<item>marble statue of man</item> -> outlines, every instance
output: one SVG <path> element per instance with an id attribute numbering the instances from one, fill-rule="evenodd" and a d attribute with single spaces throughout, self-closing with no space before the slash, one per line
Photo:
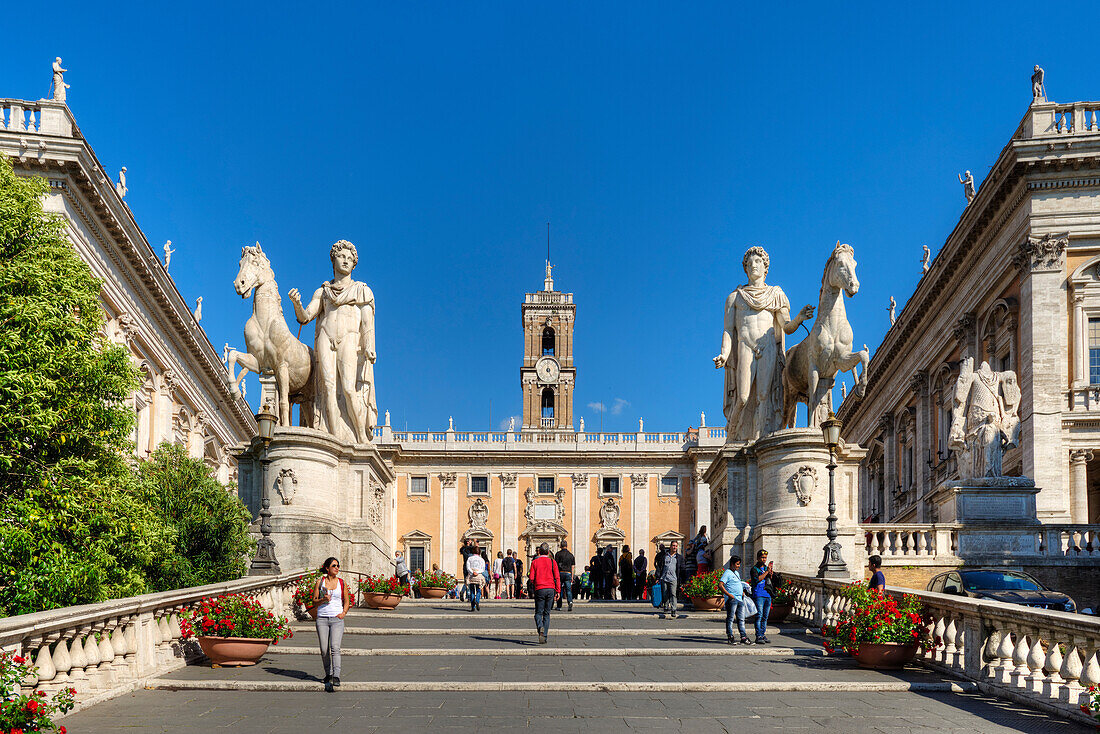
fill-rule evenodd
<path id="1" fill-rule="evenodd" d="M 317 289 L 308 305 L 303 307 L 299 291 L 293 288 L 289 293 L 298 322 L 304 324 L 316 319 L 314 356 L 319 427 L 344 440 L 366 443 L 372 439 L 378 415 L 373 368 L 376 359 L 375 344 L 375 301 L 373 293 L 366 284 L 352 279 L 351 274 L 358 261 L 357 250 L 351 242 L 341 240 L 333 244 L 330 253 L 334 276 Z"/>
<path id="2" fill-rule="evenodd" d="M 956 452 L 960 478 L 964 480 L 977 478 L 1002 476 L 1002 459 L 1004 450 L 1018 444 L 1020 428 L 1018 413 L 1021 394 L 1014 371 L 994 372 L 987 362 L 983 362 L 976 372 L 973 368 L 973 358 L 968 356 L 963 360 L 955 390 L 948 446 Z"/>
<path id="3" fill-rule="evenodd" d="M 930 249 L 927 244 L 922 245 L 923 253 L 921 264 L 922 264 L 922 274 L 927 273 L 930 267 Z"/>
<path id="4" fill-rule="evenodd" d="M 128 191 L 126 173 L 128 169 L 124 166 L 120 168 L 119 176 L 119 180 L 115 185 L 116 191 L 120 198 L 125 198 Z"/>
<path id="5" fill-rule="evenodd" d="M 896 302 L 893 296 L 891 296 L 889 302 L 888 310 L 890 323 L 892 326 L 895 322 L 896 318 Z"/>
<path id="6" fill-rule="evenodd" d="M 196 300 L 196 307 L 193 314 L 196 322 L 201 322 L 202 316 L 202 305 L 203 297 L 199 296 Z"/>
<path id="7" fill-rule="evenodd" d="M 172 242 L 169 238 L 163 247 L 164 257 L 164 267 L 167 272 L 169 268 L 172 254 L 177 250 L 172 248 Z"/>
<path id="8" fill-rule="evenodd" d="M 768 254 L 762 247 L 749 247 L 741 263 L 749 281 L 729 295 L 726 302 L 721 352 L 714 360 L 716 367 L 725 370 L 724 413 L 727 420 L 727 441 L 752 441 L 781 427 L 783 402 L 782 387 L 785 335 L 793 333 L 802 322 L 813 317 L 814 306 L 807 305 L 791 320 L 789 301 L 780 287 L 764 284 L 770 262 Z"/>
<path id="9" fill-rule="evenodd" d="M 964 194 L 968 204 L 971 203 L 976 196 L 976 191 L 973 177 L 970 171 L 966 170 L 964 175 L 958 175 L 959 182 L 964 186 Z"/>
<path id="10" fill-rule="evenodd" d="M 1034 102 L 1042 101 L 1046 100 L 1045 88 L 1044 83 L 1045 72 L 1039 65 L 1035 65 L 1031 79 Z"/>
<path id="11" fill-rule="evenodd" d="M 65 73 L 68 69 L 62 69 L 62 56 L 57 56 L 54 60 L 54 102 L 65 102 L 65 90 L 69 88 L 65 81 Z"/>
<path id="12" fill-rule="evenodd" d="M 223 365 L 228 366 L 228 362 L 229 356 L 230 346 L 228 342 L 225 342 L 223 349 Z"/>

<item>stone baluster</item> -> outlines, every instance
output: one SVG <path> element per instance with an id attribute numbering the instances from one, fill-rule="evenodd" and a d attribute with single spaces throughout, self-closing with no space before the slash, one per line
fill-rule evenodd
<path id="1" fill-rule="evenodd" d="M 952 615 L 948 620 L 943 633 L 943 643 L 944 643 L 942 660 L 945 665 L 954 668 L 958 666 L 959 650 L 957 643 L 959 636 L 954 617 Z"/>
<path id="2" fill-rule="evenodd" d="M 926 548 L 926 538 L 924 530 L 914 532 L 914 555 L 919 556 L 927 555 Z"/>
<path id="3" fill-rule="evenodd" d="M 993 679 L 996 677 L 996 666 L 999 659 L 998 652 L 1001 640 L 1001 631 L 995 628 L 990 628 L 983 645 L 982 660 L 984 664 L 981 671 L 981 677 Z"/>
<path id="4" fill-rule="evenodd" d="M 929 657 L 934 660 L 946 663 L 945 616 L 945 612 L 939 611 L 934 612 L 935 620 L 930 631 L 932 638 L 934 644 L 938 645 Z"/>
<path id="5" fill-rule="evenodd" d="M 955 633 L 954 637 L 955 653 L 954 659 L 952 663 L 952 667 L 961 672 L 966 672 L 966 659 L 968 652 L 968 647 L 969 641 L 967 633 L 967 627 L 963 619 L 959 618 L 955 625 Z M 953 619 L 953 624 L 957 621 Z"/>
<path id="6" fill-rule="evenodd" d="M 1006 685 L 1010 685 L 1012 681 L 1012 673 L 1014 668 L 1012 658 L 1015 648 L 1011 631 L 1008 627 L 1003 627 L 1001 633 L 999 644 L 996 650 L 997 663 L 996 664 L 996 681 Z"/>
<path id="7" fill-rule="evenodd" d="M 140 674 L 139 665 L 137 660 L 138 644 L 137 628 L 138 616 L 129 616 L 126 621 L 126 625 L 123 636 L 124 648 L 125 652 L 124 659 L 129 678 L 137 678 Z"/>
<path id="8" fill-rule="evenodd" d="M 72 662 L 69 650 L 69 639 L 72 633 L 68 631 L 59 631 L 52 657 L 53 664 L 56 670 L 56 674 L 53 679 L 54 685 L 50 687 L 59 690 L 72 684 L 72 678 L 69 671 L 72 667 Z"/>
<path id="9" fill-rule="evenodd" d="M 1064 682 L 1059 673 L 1064 661 L 1061 651 L 1061 645 L 1051 637 L 1049 642 L 1046 657 L 1043 668 L 1047 678 L 1042 694 L 1049 700 L 1058 700 Z"/>
<path id="10" fill-rule="evenodd" d="M 1027 663 L 1030 647 L 1028 643 L 1028 636 L 1021 627 L 1016 634 L 1016 643 L 1013 647 L 1012 654 L 1012 661 L 1013 665 L 1010 677 L 1010 684 L 1014 687 L 1024 689 L 1026 677 L 1031 673 Z"/>
<path id="11" fill-rule="evenodd" d="M 168 628 L 170 636 L 170 650 L 172 654 L 172 661 L 186 659 L 185 651 L 183 646 L 182 633 L 179 621 L 179 611 L 173 611 L 168 618 Z"/>
<path id="12" fill-rule="evenodd" d="M 1082 667 L 1082 671 L 1079 680 L 1080 685 L 1085 689 L 1100 686 L 1100 649 L 1096 648 L 1096 640 L 1092 641 L 1093 647 L 1092 654 L 1087 657 Z"/>
<path id="13" fill-rule="evenodd" d="M 114 666 L 115 651 L 112 644 L 111 633 L 116 628 L 117 620 L 108 619 L 98 626 L 99 633 L 98 652 L 100 659 L 98 670 L 105 689 L 112 689 L 119 678 Z"/>
<path id="14" fill-rule="evenodd" d="M 90 625 L 84 628 L 84 643 L 83 648 L 87 663 L 85 670 L 92 690 L 99 690 L 107 687 L 99 668 L 101 659 L 95 630 L 99 625 Z"/>
<path id="15" fill-rule="evenodd" d="M 156 619 L 157 633 L 158 640 L 157 645 L 158 654 L 157 657 L 158 667 L 165 667 L 172 661 L 173 655 L 171 647 L 172 636 L 168 624 L 166 611 L 161 611 Z"/>
<path id="16" fill-rule="evenodd" d="M 1083 671 L 1083 666 L 1076 646 L 1067 642 L 1067 651 L 1058 675 L 1065 681 L 1059 692 L 1059 701 L 1070 706 L 1077 706 L 1083 690 L 1079 682 L 1080 677 Z"/>
<path id="17" fill-rule="evenodd" d="M 1045 687 L 1047 675 L 1044 670 L 1046 655 L 1041 643 L 1042 630 L 1036 630 L 1026 660 L 1026 665 L 1030 672 L 1024 682 L 1026 688 L 1030 693 L 1041 695 Z"/>
<path id="18" fill-rule="evenodd" d="M 87 672 L 88 660 L 85 654 L 83 642 L 84 629 L 77 629 L 74 634 L 69 645 L 69 657 L 71 661 L 70 676 L 73 682 L 73 687 L 78 691 L 78 695 L 86 692 L 89 688 L 89 681 Z"/>
<path id="19" fill-rule="evenodd" d="M 26 642 L 26 657 L 30 659 L 34 650 L 33 658 L 36 669 L 36 680 L 34 685 L 38 687 L 48 686 L 56 676 L 57 671 L 52 658 L 50 644 L 54 639 L 50 636 Z"/>
<path id="20" fill-rule="evenodd" d="M 39 637 L 32 637 L 22 640 L 18 649 L 24 658 L 31 667 L 29 673 L 19 682 L 19 688 L 16 692 L 24 692 L 33 690 L 39 681 L 38 673 L 33 666 L 36 653 L 43 644 L 43 638 Z"/>

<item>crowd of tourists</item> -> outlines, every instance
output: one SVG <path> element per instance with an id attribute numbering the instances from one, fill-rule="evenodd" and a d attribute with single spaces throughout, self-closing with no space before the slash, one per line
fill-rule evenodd
<path id="1" fill-rule="evenodd" d="M 580 574 L 576 574 L 576 559 L 564 539 L 551 557 L 549 543 L 539 544 L 525 580 L 523 561 L 514 550 L 499 551 L 492 560 L 476 539 L 467 539 L 461 547 L 463 578 L 452 592 L 455 597 L 470 604 L 471 612 L 480 611 L 482 599 L 489 595 L 495 599 L 534 599 L 536 631 L 540 645 L 548 642 L 551 609 L 573 611 L 575 599 L 649 600 L 667 620 L 680 617 L 678 603 L 684 585 L 692 576 L 709 573 L 713 561 L 704 525 L 681 552 L 679 542 L 673 539 L 667 549 L 658 545 L 652 574 L 648 570 L 648 562 L 643 549 L 635 556 L 626 545 L 617 556 L 614 547 L 599 548 Z M 726 616 L 726 637 L 729 644 L 769 644 L 767 625 L 779 578 L 765 548 L 759 550 L 746 578 L 740 556 L 732 552 L 719 580 Z M 339 561 L 329 557 L 321 567 L 321 577 L 313 592 L 311 611 L 315 613 L 326 691 L 332 692 L 340 683 L 342 638 L 345 618 L 353 599 L 339 572 Z M 885 586 L 881 556 L 869 558 L 869 588 L 883 590 Z M 396 577 L 406 585 L 412 576 L 401 552 L 396 553 L 393 563 Z M 752 619 L 754 635 L 750 640 L 747 623 Z"/>

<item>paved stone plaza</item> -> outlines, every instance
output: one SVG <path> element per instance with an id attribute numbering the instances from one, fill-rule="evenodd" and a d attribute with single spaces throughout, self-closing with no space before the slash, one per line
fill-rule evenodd
<path id="1" fill-rule="evenodd" d="M 392 612 L 352 610 L 344 639 L 342 689 L 332 695 L 323 694 L 321 665 L 312 624 L 295 624 L 295 636 L 276 648 L 255 667 L 214 669 L 206 665 L 191 666 L 152 680 L 150 689 L 128 694 L 67 717 L 64 724 L 73 732 L 233 730 L 237 734 L 318 731 L 338 726 L 354 732 L 507 731 L 536 728 L 548 732 L 688 731 L 705 732 L 796 730 L 842 732 L 973 731 L 1085 732 L 1086 728 L 980 694 L 973 685 L 914 667 L 897 673 L 861 670 L 850 659 L 825 656 L 818 639 L 794 624 L 770 630 L 771 646 L 728 646 L 724 639 L 724 613 L 693 613 L 667 620 L 643 603 L 579 602 L 574 613 L 554 612 L 548 645 L 537 644 L 530 602 L 486 602 L 477 614 L 457 602 L 405 602 Z"/>

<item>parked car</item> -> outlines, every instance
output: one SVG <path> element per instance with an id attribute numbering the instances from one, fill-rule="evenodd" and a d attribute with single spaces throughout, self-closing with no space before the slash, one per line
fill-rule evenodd
<path id="1" fill-rule="evenodd" d="M 1075 612 L 1077 608 L 1074 600 L 1066 594 L 1049 589 L 1027 574 L 1021 572 L 989 568 L 959 570 L 937 575 L 927 585 L 927 590 L 940 593 L 951 594 L 980 599 L 987 599 L 1033 607 L 1060 611 Z"/>

